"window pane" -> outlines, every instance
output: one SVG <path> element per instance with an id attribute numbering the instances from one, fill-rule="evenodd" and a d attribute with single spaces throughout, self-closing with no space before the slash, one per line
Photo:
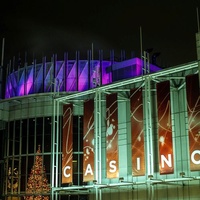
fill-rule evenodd
<path id="1" fill-rule="evenodd" d="M 19 155 L 20 141 L 20 130 L 21 132 L 20 127 L 20 121 L 18 120 L 16 121 L 15 122 L 15 137 L 14 141 L 15 149 L 15 155 Z"/>

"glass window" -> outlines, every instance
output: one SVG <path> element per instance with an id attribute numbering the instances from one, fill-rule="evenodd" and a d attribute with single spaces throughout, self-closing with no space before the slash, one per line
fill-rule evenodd
<path id="1" fill-rule="evenodd" d="M 45 117 L 44 120 L 44 152 L 51 152 L 51 138 L 52 122 L 52 118 L 50 117 Z"/>
<path id="2" fill-rule="evenodd" d="M 74 116 L 73 121 L 73 152 L 74 150 L 73 159 L 73 184 L 77 185 L 81 185 L 81 184 L 83 181 L 83 145 L 83 116 Z"/>
<path id="3" fill-rule="evenodd" d="M 15 130 L 14 134 L 15 136 L 14 141 L 15 153 L 13 154 L 18 155 L 19 155 L 20 143 L 21 129 L 21 123 L 18 119 L 18 121 L 15 121 Z"/>
<path id="4" fill-rule="evenodd" d="M 45 168 L 45 173 L 49 184 L 50 184 L 51 164 L 51 139 L 52 121 L 52 117 L 42 117 L 38 118 L 32 118 L 13 121 L 8 122 L 7 130 L 7 134 L 4 134 L 6 138 L 8 147 L 4 148 L 6 152 L 5 156 L 5 168 L 4 175 L 2 178 L 2 182 L 5 183 L 4 194 L 6 194 L 6 190 L 9 194 L 13 191 L 14 193 L 14 187 L 20 184 L 20 191 L 24 193 L 26 191 L 27 183 L 29 177 L 31 172 L 31 170 L 34 165 L 37 150 L 39 144 L 41 147 L 41 155 L 43 159 L 43 163 L 42 163 Z M 11 174 L 18 170 L 18 179 Z M 13 189 L 9 186 L 14 180 Z M 19 180 L 19 183 L 16 183 L 16 180 Z M 9 175 L 9 171 L 12 173 Z M 0 154 L 1 158 L 3 155 Z"/>
<path id="5" fill-rule="evenodd" d="M 9 136 L 8 140 L 9 144 L 9 150 L 8 155 L 12 155 L 13 153 L 13 134 L 14 126 L 14 122 L 13 121 L 9 123 Z"/>
<path id="6" fill-rule="evenodd" d="M 28 127 L 27 124 L 28 120 L 27 119 L 23 119 L 22 121 L 21 119 L 21 125 L 22 131 L 21 129 L 22 133 L 22 146 L 21 144 L 22 150 L 21 149 L 22 153 L 23 154 L 27 154 L 28 153 L 27 150 L 28 150 L 27 147 L 28 149 L 27 142 L 28 141 L 27 134 L 28 136 L 27 127 Z"/>

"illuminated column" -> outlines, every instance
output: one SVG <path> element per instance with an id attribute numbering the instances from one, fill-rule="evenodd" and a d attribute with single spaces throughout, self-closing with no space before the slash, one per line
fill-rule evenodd
<path id="1" fill-rule="evenodd" d="M 102 176 L 101 172 L 102 170 L 102 166 L 101 168 L 102 163 L 101 158 L 102 157 L 101 152 L 101 142 L 102 144 L 101 135 L 101 91 L 98 89 L 97 88 L 95 95 L 95 179 L 99 185 L 100 183 L 101 185 Z M 98 188 L 96 188 L 96 200 L 101 200 L 102 198 L 101 190 L 98 190 Z"/>
<path id="2" fill-rule="evenodd" d="M 146 76 L 145 79 L 145 100 L 144 98 L 145 104 L 144 102 L 145 108 L 145 131 L 147 146 L 147 164 L 148 162 L 147 169 L 147 176 L 152 176 L 154 172 L 153 159 L 153 149 L 152 132 L 152 119 L 151 96 L 151 88 L 150 84 L 151 80 L 150 76 Z"/>

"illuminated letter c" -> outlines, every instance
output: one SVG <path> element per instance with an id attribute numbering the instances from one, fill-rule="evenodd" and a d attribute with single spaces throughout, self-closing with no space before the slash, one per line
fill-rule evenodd
<path id="1" fill-rule="evenodd" d="M 70 176 L 70 174 L 67 174 L 66 171 L 71 169 L 71 167 L 70 166 L 66 166 L 63 170 L 64 176 L 67 178 L 71 177 Z"/>

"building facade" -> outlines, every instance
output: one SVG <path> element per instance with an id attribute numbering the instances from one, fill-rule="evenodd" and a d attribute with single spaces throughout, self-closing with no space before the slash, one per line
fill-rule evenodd
<path id="1" fill-rule="evenodd" d="M 193 62 L 165 69 L 161 69 L 150 64 L 146 52 L 142 59 L 136 58 L 125 59 L 117 62 L 113 59 L 104 60 L 100 51 L 98 60 L 93 60 L 89 51 L 87 60 L 81 60 L 77 52 L 75 60 L 69 60 L 66 54 L 63 61 L 58 61 L 55 55 L 49 63 L 44 59 L 42 63 L 33 62 L 31 66 L 26 65 L 14 71 L 9 69 L 6 77 L 5 98 L 0 103 L 1 140 L 3 144 L 1 148 L 1 199 L 96 199 L 169 199 L 199 199 L 200 175 L 200 126 L 198 122 L 200 115 L 198 62 Z"/>

